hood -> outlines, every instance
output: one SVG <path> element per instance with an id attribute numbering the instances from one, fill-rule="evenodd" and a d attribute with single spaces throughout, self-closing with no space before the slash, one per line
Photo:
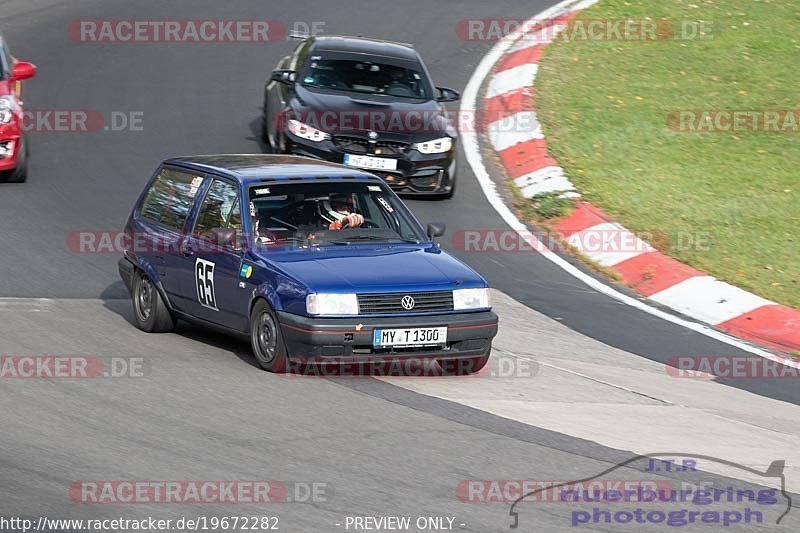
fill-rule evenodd
<path id="1" fill-rule="evenodd" d="M 259 251 L 259 257 L 277 267 L 288 275 L 307 286 L 311 292 L 344 292 L 348 293 L 452 290 L 457 288 L 484 287 L 486 283 L 481 276 L 460 261 L 435 247 L 426 248 L 413 245 L 356 245 L 287 250 Z"/>
<path id="2" fill-rule="evenodd" d="M 311 90 L 297 84 L 291 100 L 291 113 L 295 118 L 324 131 L 335 134 L 366 134 L 371 131 L 387 134 L 389 138 L 400 140 L 428 140 L 448 134 L 455 137 L 455 131 L 449 124 L 443 113 L 443 107 L 436 100 L 406 100 L 400 99 L 388 100 L 383 96 L 316 89 Z"/>

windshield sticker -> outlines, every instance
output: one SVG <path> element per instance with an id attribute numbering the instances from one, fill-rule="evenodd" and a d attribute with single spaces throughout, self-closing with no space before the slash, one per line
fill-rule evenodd
<path id="1" fill-rule="evenodd" d="M 249 210 L 251 218 L 256 218 L 257 214 L 255 205 L 253 202 L 249 202 Z"/>
<path id="2" fill-rule="evenodd" d="M 386 211 L 390 213 L 394 213 L 394 210 L 390 204 L 383 197 L 379 196 L 378 195 L 377 200 L 382 206 L 383 206 Z"/>
<path id="3" fill-rule="evenodd" d="M 190 185 L 189 198 L 195 198 L 196 194 L 203 182 L 204 178 L 200 176 L 193 178 Z"/>
<path id="4" fill-rule="evenodd" d="M 254 191 L 256 195 L 266 195 L 270 194 L 270 189 L 268 188 L 259 188 Z"/>
<path id="5" fill-rule="evenodd" d="M 369 191 L 374 192 L 381 192 L 382 190 L 381 186 L 373 185 L 369 185 L 368 188 Z"/>

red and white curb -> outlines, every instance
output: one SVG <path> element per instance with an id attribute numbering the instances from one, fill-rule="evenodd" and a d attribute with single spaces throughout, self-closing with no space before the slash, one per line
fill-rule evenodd
<path id="1" fill-rule="evenodd" d="M 557 220 L 552 228 L 579 251 L 597 263 L 614 271 L 637 292 L 653 301 L 734 336 L 782 351 L 800 351 L 800 311 L 780 305 L 719 280 L 660 253 L 591 204 L 580 202 L 570 216 Z M 550 155 L 535 110 L 535 81 L 543 49 L 579 11 L 594 4 L 597 0 L 568 0 L 535 18 L 540 23 L 523 25 L 531 30 L 510 35 L 490 53 L 491 64 L 483 66 L 489 76 L 483 96 L 472 87 L 483 104 L 479 117 L 484 132 L 506 172 L 525 198 L 552 193 L 574 198 L 581 197 L 564 171 Z M 582 247 L 581 243 L 600 240 L 601 246 Z M 465 140 L 465 146 L 479 141 L 476 137 Z M 793 367 L 797 361 L 786 361 Z"/>

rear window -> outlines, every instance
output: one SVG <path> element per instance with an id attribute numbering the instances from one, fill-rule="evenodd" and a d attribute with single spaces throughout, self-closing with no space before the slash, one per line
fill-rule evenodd
<path id="1" fill-rule="evenodd" d="M 203 182 L 204 177 L 173 169 L 163 168 L 151 186 L 142 202 L 139 212 L 140 217 L 176 230 L 182 229 L 190 211 L 199 188 Z"/>

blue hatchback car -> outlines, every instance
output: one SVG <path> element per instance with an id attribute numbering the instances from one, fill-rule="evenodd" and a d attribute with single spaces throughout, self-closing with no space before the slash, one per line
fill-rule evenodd
<path id="1" fill-rule="evenodd" d="M 179 318 L 249 338 L 255 358 L 263 369 L 285 373 L 294 364 L 367 363 L 415 359 L 434 360 L 446 374 L 474 374 L 487 364 L 499 320 L 491 310 L 486 280 L 440 248 L 433 240 L 444 233 L 444 225 L 430 224 L 426 231 L 400 199 L 377 176 L 351 168 L 294 156 L 262 155 L 211 155 L 170 159 L 161 164 L 139 198 L 126 225 L 127 247 L 118 269 L 132 297 L 135 325 L 147 332 L 171 331 Z"/>

